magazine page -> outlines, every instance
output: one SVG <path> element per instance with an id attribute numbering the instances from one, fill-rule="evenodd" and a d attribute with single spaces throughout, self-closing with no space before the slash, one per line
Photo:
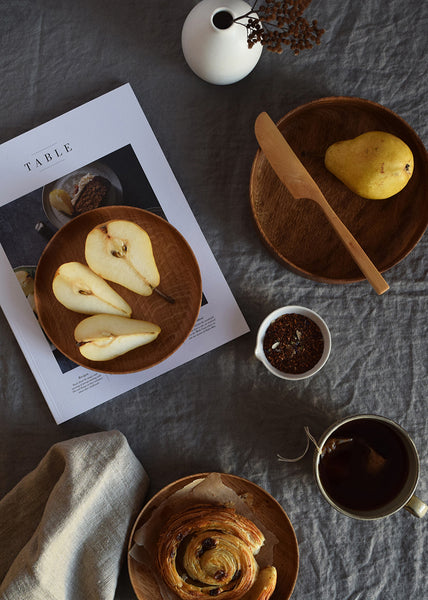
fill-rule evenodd
<path id="1" fill-rule="evenodd" d="M 0 199 L 0 296 L 1 306 L 28 362 L 56 422 L 61 423 L 244 334 L 250 330 L 171 170 L 130 85 L 126 84 L 51 121 L 0 145 L 0 175 L 2 183 L 2 195 Z M 163 218 L 179 231 L 191 247 L 200 268 L 202 281 L 202 304 L 194 327 L 186 341 L 168 358 L 151 368 L 129 374 L 112 375 L 81 367 L 61 353 L 48 339 L 38 321 L 34 301 L 34 277 L 39 259 L 52 236 L 72 219 L 69 203 L 79 201 L 79 192 L 92 176 L 99 176 L 111 182 L 103 202 L 109 205 L 123 205 L 144 209 Z"/>

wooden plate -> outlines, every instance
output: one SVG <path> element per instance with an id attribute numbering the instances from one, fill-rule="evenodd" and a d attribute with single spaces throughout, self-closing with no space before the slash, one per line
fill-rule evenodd
<path id="1" fill-rule="evenodd" d="M 421 238 L 428 224 L 428 154 L 420 139 L 409 125 L 392 111 L 374 102 L 352 97 L 331 97 L 314 101 L 294 109 L 278 122 L 278 127 L 320 188 L 333 208 L 381 272 L 394 266 L 410 252 Z M 278 179 L 264 155 L 259 148 L 253 163 L 250 182 L 251 207 L 257 227 L 266 245 L 281 262 L 293 271 L 305 277 L 326 283 L 347 283 L 365 279 L 317 205 L 310 200 L 295 200 Z M 328 146 L 337 141 L 351 138 L 370 130 L 383 130 L 400 137 L 411 149 L 414 155 L 414 172 L 407 186 L 394 197 L 384 200 L 365 200 L 352 192 L 324 167 L 324 155 Z"/>
<path id="2" fill-rule="evenodd" d="M 240 496 L 245 496 L 251 498 L 251 509 L 262 526 L 276 537 L 278 542 L 273 549 L 273 564 L 277 570 L 277 584 L 271 600 L 287 600 L 291 595 L 296 582 L 299 565 L 299 554 L 297 541 L 294 530 L 286 513 L 277 501 L 263 489 L 250 481 L 230 474 L 220 474 L 223 484 L 230 488 Z M 173 494 L 195 480 L 208 477 L 209 473 L 203 473 L 183 478 L 167 486 L 156 494 L 145 506 L 136 520 L 131 533 L 128 545 L 128 567 L 131 582 L 138 600 L 162 600 L 154 574 L 129 555 L 129 551 L 134 543 L 133 539 L 136 531 L 146 523 L 156 509 Z M 174 594 L 171 594 L 171 598 L 180 598 Z"/>
<path id="3" fill-rule="evenodd" d="M 122 206 L 109 206 L 96 209 L 76 217 L 58 231 L 47 245 L 38 264 L 35 280 L 35 297 L 39 321 L 50 340 L 62 353 L 79 365 L 104 373 L 131 373 L 149 368 L 159 363 L 176 351 L 189 335 L 198 316 L 201 304 L 202 292 L 201 276 L 196 259 L 188 243 L 176 229 L 159 216 L 138 208 Z M 86 264 L 84 253 L 86 236 L 92 228 L 111 219 L 123 219 L 133 221 L 145 229 L 150 236 L 161 281 L 159 288 L 176 300 L 174 304 L 169 303 L 157 293 L 144 297 L 113 283 L 108 282 L 133 308 L 133 318 L 147 320 L 157 324 L 162 328 L 159 337 L 154 341 L 113 360 L 99 362 L 89 361 L 81 355 L 74 339 L 74 329 L 81 320 L 87 316 L 70 311 L 57 301 L 52 291 L 52 280 L 57 269 L 63 262 L 78 261 Z"/>

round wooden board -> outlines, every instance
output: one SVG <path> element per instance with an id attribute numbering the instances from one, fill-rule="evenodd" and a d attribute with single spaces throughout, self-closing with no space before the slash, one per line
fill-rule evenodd
<path id="1" fill-rule="evenodd" d="M 387 108 L 367 100 L 349 97 L 331 97 L 310 102 L 291 111 L 277 123 L 280 130 L 318 185 L 332 207 L 357 240 L 380 271 L 385 271 L 398 263 L 411 251 L 423 235 L 428 223 L 428 154 L 419 137 L 403 119 Z M 295 200 L 278 179 L 260 148 L 253 163 L 250 181 L 250 196 L 252 212 L 259 231 L 266 245 L 280 261 L 293 271 L 307 278 L 328 283 L 347 283 L 365 279 L 340 241 L 319 207 L 311 199 Z M 351 139 L 369 130 L 382 130 L 396 135 L 409 145 L 414 155 L 414 172 L 407 186 L 392 198 L 381 200 L 366 200 L 353 193 L 324 167 L 324 155 L 328 146 L 339 140 Z"/>
<path id="2" fill-rule="evenodd" d="M 288 600 L 293 592 L 297 578 L 299 566 L 299 552 L 295 532 L 287 515 L 279 503 L 263 489 L 250 481 L 237 476 L 221 473 L 221 479 L 225 485 L 241 496 L 248 495 L 251 499 L 251 508 L 257 518 L 266 529 L 276 536 L 278 542 L 273 549 L 273 565 L 277 570 L 277 584 L 271 600 Z M 156 494 L 145 506 L 139 515 L 132 529 L 128 545 L 128 568 L 131 582 L 138 600 L 162 600 L 155 576 L 129 555 L 129 551 L 133 545 L 134 533 L 149 519 L 153 512 L 158 507 L 173 494 L 195 480 L 207 477 L 210 473 L 203 473 L 186 477 L 168 485 Z M 176 595 L 172 593 L 172 597 L 179 599 Z"/>
<path id="3" fill-rule="evenodd" d="M 145 210 L 127 206 L 110 206 L 93 210 L 76 217 L 58 231 L 47 245 L 38 264 L 35 279 L 35 298 L 39 321 L 50 340 L 63 354 L 79 365 L 100 372 L 116 374 L 135 372 L 149 368 L 166 359 L 184 342 L 190 333 L 198 316 L 202 298 L 202 287 L 200 271 L 194 254 L 187 242 L 179 232 L 164 219 Z M 52 290 L 52 281 L 57 268 L 65 262 L 76 261 L 86 264 L 84 251 L 86 236 L 93 227 L 112 219 L 122 219 L 132 221 L 146 230 L 150 237 L 161 281 L 159 288 L 174 299 L 175 303 L 171 304 L 155 292 L 150 296 L 141 296 L 119 285 L 108 282 L 130 305 L 133 310 L 132 317 L 156 323 L 161 327 L 161 332 L 155 341 L 112 360 L 99 362 L 89 361 L 81 355 L 74 339 L 74 329 L 81 320 L 87 316 L 70 311 L 57 301 Z"/>

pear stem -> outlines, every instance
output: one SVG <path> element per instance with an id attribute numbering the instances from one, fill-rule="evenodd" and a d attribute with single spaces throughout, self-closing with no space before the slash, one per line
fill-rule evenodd
<path id="1" fill-rule="evenodd" d="M 156 287 L 157 288 L 153 288 L 153 290 L 170 303 L 173 304 L 175 303 L 175 299 L 168 295 L 164 293 Z"/>

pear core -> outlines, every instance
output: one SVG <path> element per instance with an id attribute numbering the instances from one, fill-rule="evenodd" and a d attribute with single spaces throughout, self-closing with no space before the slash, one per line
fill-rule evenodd
<path id="1" fill-rule="evenodd" d="M 368 131 L 354 138 L 337 142 L 329 146 L 326 151 L 324 160 L 326 168 L 349 188 L 353 192 L 366 199 L 384 199 L 392 197 L 399 192 L 406 186 L 412 175 L 414 167 L 414 160 L 412 152 L 407 144 L 395 135 L 381 131 Z"/>
<path id="2" fill-rule="evenodd" d="M 160 278 L 154 257 L 150 238 L 147 232 L 135 223 L 124 220 L 111 220 L 94 228 L 88 233 L 85 244 L 85 257 L 90 269 L 103 278 L 123 286 L 141 295 L 149 296 L 159 284 Z"/>

